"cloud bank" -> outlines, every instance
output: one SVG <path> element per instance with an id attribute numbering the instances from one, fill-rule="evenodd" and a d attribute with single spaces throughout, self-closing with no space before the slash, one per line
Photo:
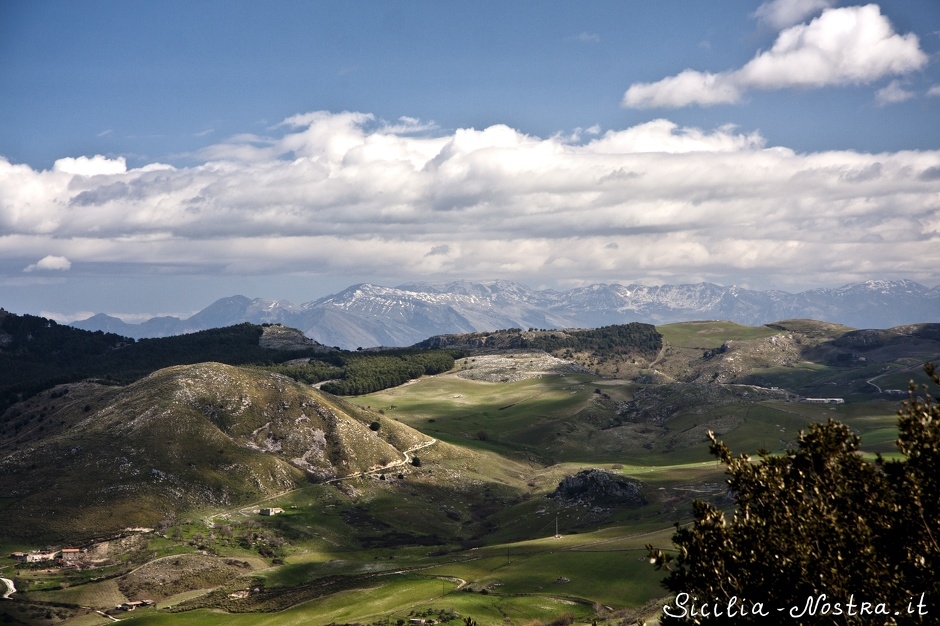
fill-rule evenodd
<path id="1" fill-rule="evenodd" d="M 904 75 L 923 68 L 929 59 L 921 49 L 917 36 L 912 33 L 902 35 L 895 33 L 889 21 L 875 4 L 864 6 L 826 9 L 819 17 L 806 24 L 794 25 L 780 32 L 771 49 L 757 53 L 753 59 L 737 70 L 715 73 L 687 69 L 677 75 L 650 83 L 637 83 L 630 86 L 624 94 L 622 105 L 629 108 L 680 107 L 696 104 L 704 106 L 739 103 L 748 90 L 774 90 L 788 88 L 818 88 L 830 86 L 869 84 L 884 77 Z M 763 6 L 808 8 L 815 3 L 778 2 Z M 774 20 L 787 21 L 780 16 Z"/>
<path id="2" fill-rule="evenodd" d="M 762 136 L 727 126 L 711 130 L 680 127 L 665 119 L 590 135 L 533 137 L 503 125 L 443 133 L 413 118 L 389 124 L 364 113 L 321 111 L 293 116 L 264 135 L 241 135 L 206 148 L 193 167 L 174 167 L 157 163 L 129 170 L 123 160 L 99 156 L 62 159 L 45 172 L 0 159 L 0 265 L 21 267 L 46 254 L 31 270 L 68 269 L 74 261 L 85 272 L 125 272 L 129 266 L 163 272 L 242 275 L 298 272 L 441 278 L 501 277 L 558 281 L 627 281 L 638 277 L 667 280 L 709 279 L 781 285 L 795 279 L 823 284 L 862 278 L 900 276 L 933 282 L 940 252 L 940 151 L 796 153 L 784 147 L 767 147 Z"/>

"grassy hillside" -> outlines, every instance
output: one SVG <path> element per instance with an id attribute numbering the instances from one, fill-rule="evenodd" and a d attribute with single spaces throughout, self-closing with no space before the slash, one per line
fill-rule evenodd
<path id="1" fill-rule="evenodd" d="M 457 349 L 467 352 L 519 350 L 537 350 L 572 361 L 586 368 L 609 375 L 632 375 L 638 366 L 642 366 L 655 359 L 663 345 L 663 338 L 653 325 L 638 323 L 631 323 L 594 329 L 532 330 L 525 331 L 517 328 L 495 331 L 433 337 L 414 346 L 420 348 L 446 348 Z"/>
<path id="2" fill-rule="evenodd" d="M 246 324 L 166 338 L 135 340 L 108 333 L 86 331 L 58 324 L 53 320 L 27 315 L 19 316 L 0 310 L 0 414 L 11 404 L 57 385 L 92 378 L 113 384 L 127 384 L 163 367 L 212 361 L 237 365 L 251 363 L 278 363 L 307 354 L 311 356 L 323 354 L 323 347 L 309 341 L 305 344 L 261 340 L 266 333 L 261 326 Z"/>
<path id="3" fill-rule="evenodd" d="M 128 526 L 151 526 L 186 509 L 235 505 L 279 493 L 311 480 L 324 480 L 363 471 L 403 459 L 401 451 L 423 441 L 420 435 L 383 417 L 365 412 L 280 375 L 212 363 L 163 369 L 122 389 L 87 382 L 47 391 L 14 408 L 12 419 L 0 433 L 0 523 L 8 534 L 63 537 L 98 536 Z"/>
<path id="4" fill-rule="evenodd" d="M 77 605 L 106 608 L 122 594 L 127 600 L 152 597 L 184 613 L 140 609 L 140 623 L 212 623 L 214 614 L 198 608 L 235 610 L 231 623 L 326 623 L 335 618 L 372 621 L 390 613 L 405 620 L 413 612 L 452 610 L 487 624 L 501 622 L 506 615 L 522 621 L 540 616 L 547 620 L 566 613 L 587 617 L 595 614 L 595 601 L 623 610 L 656 593 L 657 575 L 639 557 L 651 530 L 663 530 L 680 517 L 675 506 L 690 499 L 685 487 L 715 473 L 714 467 L 668 467 L 661 473 L 633 466 L 607 471 L 637 473 L 640 481 L 653 484 L 647 505 L 620 509 L 589 501 L 563 503 L 549 497 L 563 477 L 597 462 L 550 465 L 496 448 L 456 445 L 430 440 L 396 420 L 391 412 L 356 408 L 275 375 L 213 364 L 166 369 L 122 390 L 106 387 L 86 422 L 47 437 L 53 440 L 76 428 L 86 442 L 105 430 L 123 434 L 146 466 L 166 471 L 165 483 L 152 476 L 125 479 L 121 487 L 137 491 L 128 501 L 145 510 L 151 482 L 180 489 L 193 472 L 205 472 L 202 496 L 212 498 L 210 507 L 178 508 L 159 537 L 147 535 L 129 556 L 147 561 L 177 551 L 208 550 L 215 558 L 242 561 L 262 556 L 277 567 L 261 572 L 208 562 L 185 566 L 191 573 L 156 588 L 140 576 L 154 568 L 134 571 L 132 563 L 113 565 L 108 582 L 77 573 L 58 576 L 9 571 L 27 590 L 18 620 L 47 601 L 68 605 L 59 609 L 75 620 L 90 619 Z M 250 449 L 278 438 L 278 423 L 296 422 L 302 401 L 307 418 L 319 410 L 348 413 L 357 423 L 346 426 L 410 452 L 411 463 L 330 483 L 294 482 L 299 487 L 274 498 L 264 498 L 281 485 L 255 486 L 238 507 L 234 486 L 245 481 L 232 461 L 224 473 L 231 483 L 212 483 L 213 447 L 181 444 L 174 437 L 191 440 L 212 432 L 217 441 L 231 440 L 224 453 L 233 460 L 239 448 L 256 481 L 284 466 L 285 450 L 266 454 Z M 83 487 L 76 482 L 59 484 L 62 475 L 90 476 L 87 468 L 68 460 L 54 469 L 58 477 L 43 487 L 76 492 L 74 512 L 89 512 L 68 519 L 77 527 L 52 529 L 82 537 L 79 525 L 117 515 L 124 523 L 135 518 L 112 499 L 107 508 L 94 507 L 96 492 L 122 474 L 103 460 L 95 466 L 109 477 Z M 79 389 L 57 397 L 43 394 L 33 400 L 38 411 L 42 402 L 82 402 L 91 396 Z M 98 451 L 99 460 L 119 455 L 135 462 L 130 450 L 112 439 L 113 452 Z M 256 512 L 261 503 L 285 508 L 281 516 L 262 519 Z M 501 385 L 511 396 L 528 389 L 525 380 Z M 208 591 L 226 571 L 231 575 L 218 591 Z M 565 539 L 530 542 L 554 535 L 556 522 Z M 439 378 L 434 377 L 399 388 L 409 390 Z M 355 602 L 365 588 L 373 602 Z M 17 516 L 29 513 L 35 500 L 17 510 Z M 348 444 L 360 455 L 365 441 Z M 170 425 L 159 434 L 145 426 Z M 627 522 L 599 535 L 596 529 Z M 218 495 L 228 488 L 231 505 Z M 41 482 L 44 469 L 27 480 Z M 610 557 L 627 558 L 621 567 Z M 48 445 L 37 439 L 29 447 Z"/>
<path id="5" fill-rule="evenodd" d="M 448 338 L 447 345 L 474 352 L 458 360 L 454 369 L 346 400 L 314 390 L 308 383 L 349 373 L 348 365 L 371 354 L 320 354 L 318 361 L 247 367 L 205 364 L 166 368 L 122 388 L 83 381 L 51 388 L 10 409 L 0 433 L 0 546 L 7 551 L 75 541 L 102 557 L 102 564 L 89 570 L 44 572 L 0 561 L 0 575 L 16 579 L 19 599 L 0 608 L 26 623 L 104 624 L 111 621 L 89 610 L 147 597 L 159 605 L 116 616 L 137 624 L 393 624 L 420 615 L 458 626 L 468 614 L 481 625 L 579 620 L 616 624 L 655 614 L 661 574 L 648 565 L 644 544 L 668 548 L 674 523 L 688 520 L 693 498 L 729 506 L 722 467 L 709 456 L 705 432 L 712 429 L 737 452 L 784 451 L 808 422 L 836 418 L 852 426 L 867 453 L 893 453 L 899 393 L 925 360 L 940 359 L 940 325 L 920 325 L 882 331 L 860 331 L 809 320 L 790 320 L 761 327 L 709 321 L 636 329 L 653 344 L 604 329 L 596 333 L 517 330 Z M 566 477 L 588 469 L 636 483 L 641 499 L 613 502 L 597 492 L 555 492 Z M 110 552 L 91 539 L 99 530 L 156 524 L 159 531 L 110 541 Z M 839 397 L 843 404 L 811 404 L 804 397 Z M 277 517 L 259 516 L 261 506 L 283 508 Z M 539 350 L 521 340 L 548 342 Z"/>
<path id="6" fill-rule="evenodd" d="M 135 340 L 101 332 L 90 332 L 58 324 L 52 320 L 28 315 L 18 316 L 0 309 L 0 416 L 9 405 L 55 386 L 92 378 L 108 384 L 127 384 L 165 367 L 206 362 L 263 366 L 306 383 L 329 381 L 327 391 L 343 395 L 364 393 L 401 384 L 411 378 L 446 371 L 453 366 L 456 351 L 404 349 L 358 352 L 349 352 L 323 346 L 307 338 L 299 331 L 281 326 L 244 324 L 165 338 Z"/>

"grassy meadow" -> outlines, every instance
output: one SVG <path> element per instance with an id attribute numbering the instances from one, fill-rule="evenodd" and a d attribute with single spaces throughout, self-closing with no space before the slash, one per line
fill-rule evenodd
<path id="1" fill-rule="evenodd" d="M 566 615 L 579 622 L 613 623 L 655 615 L 662 575 L 648 563 L 646 545 L 669 549 L 675 524 L 690 520 L 692 500 L 703 499 L 729 509 L 723 466 L 709 454 L 707 431 L 713 431 L 737 453 L 781 452 L 793 445 L 806 424 L 836 418 L 860 435 L 866 455 L 895 453 L 896 413 L 904 396 L 883 391 L 906 388 L 908 379 L 923 380 L 919 359 L 939 353 L 934 344 L 911 350 L 881 346 L 864 358 L 834 359 L 838 351 L 824 343 L 848 329 L 796 320 L 776 326 L 748 327 L 722 321 L 660 326 L 665 341 L 661 355 L 631 379 L 600 376 L 585 369 L 550 369 L 530 376 L 503 354 L 498 377 L 467 378 L 466 373 L 486 369 L 486 354 L 467 357 L 450 373 L 423 377 L 397 387 L 319 405 L 336 412 L 353 403 L 364 424 L 374 418 L 378 432 L 363 431 L 365 438 L 382 436 L 398 451 L 341 480 L 309 482 L 272 496 L 261 493 L 251 505 L 215 505 L 187 510 L 107 567 L 81 573 L 14 568 L 11 560 L 0 561 L 0 575 L 16 579 L 23 601 L 9 614 L 23 623 L 101 625 L 113 620 L 94 612 L 149 595 L 158 605 L 115 616 L 129 624 L 257 625 L 400 624 L 414 617 L 441 619 L 458 625 L 469 615 L 481 626 L 546 623 Z M 625 507 L 550 497 L 564 478 L 594 467 L 639 483 L 644 502 Z M 839 397 L 844 404 L 809 404 L 800 397 Z M 260 517 L 260 506 L 282 507 L 280 516 Z M 39 548 L 0 540 L 6 551 Z M 70 615 L 45 618 L 45 608 L 54 606 Z M 420 445 L 404 463 L 402 451 Z"/>

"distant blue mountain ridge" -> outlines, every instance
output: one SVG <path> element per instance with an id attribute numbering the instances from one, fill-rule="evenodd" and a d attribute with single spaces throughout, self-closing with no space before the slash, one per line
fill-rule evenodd
<path id="1" fill-rule="evenodd" d="M 243 323 L 278 323 L 302 330 L 305 335 L 325 345 L 350 349 L 379 346 L 408 346 L 435 335 L 487 331 L 506 328 L 589 328 L 637 321 L 654 324 L 721 319 L 748 325 L 760 325 L 785 319 L 806 318 L 843 324 L 855 328 L 888 328 L 908 324 L 940 321 L 940 287 L 929 288 L 908 280 L 884 281 L 874 280 L 831 288 L 820 288 L 793 294 L 781 291 L 760 291 L 705 283 L 657 286 L 597 284 L 565 291 L 535 290 L 516 282 L 495 280 L 440 283 L 411 283 L 392 288 L 369 284 L 359 284 L 300 306 L 283 300 L 252 299 L 239 295 L 220 299 L 187 319 L 158 317 L 132 325 L 102 313 L 70 325 L 87 330 L 99 330 L 136 338 L 162 337 Z"/>

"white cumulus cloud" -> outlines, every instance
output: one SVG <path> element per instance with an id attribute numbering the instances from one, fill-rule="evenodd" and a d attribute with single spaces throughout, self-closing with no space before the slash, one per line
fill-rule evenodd
<path id="1" fill-rule="evenodd" d="M 54 164 L 54 171 L 62 172 L 68 174 L 74 174 L 86 176 L 117 174 L 126 172 L 126 163 L 124 158 L 120 157 L 116 159 L 109 159 L 101 155 L 96 155 L 92 157 L 81 156 L 76 158 L 67 157 L 57 160 Z"/>
<path id="2" fill-rule="evenodd" d="M 826 9 L 819 17 L 806 24 L 795 25 L 781 32 L 770 49 L 759 53 L 740 69 L 717 73 L 701 72 L 689 69 L 656 82 L 632 84 L 625 93 L 622 104 L 629 108 L 680 107 L 696 104 L 705 106 L 740 102 L 743 94 L 751 89 L 770 90 L 789 88 L 817 88 L 836 85 L 867 84 L 887 76 L 905 75 L 926 66 L 929 57 L 921 50 L 917 36 L 912 33 L 903 35 L 897 34 L 878 6 L 872 4 L 864 6 Z"/>
<path id="3" fill-rule="evenodd" d="M 676 108 L 696 104 L 707 106 L 719 104 L 730 104 L 739 102 L 743 93 L 733 73 L 721 73 L 717 74 L 686 69 L 675 76 L 665 78 L 653 83 L 638 83 L 630 86 L 626 92 L 622 102 L 623 106 L 631 108 Z"/>
<path id="4" fill-rule="evenodd" d="M 71 267 L 71 263 L 67 257 L 59 256 L 47 255 L 35 263 L 31 264 L 24 268 L 23 272 L 30 272 L 43 270 L 64 271 L 68 271 Z"/>

